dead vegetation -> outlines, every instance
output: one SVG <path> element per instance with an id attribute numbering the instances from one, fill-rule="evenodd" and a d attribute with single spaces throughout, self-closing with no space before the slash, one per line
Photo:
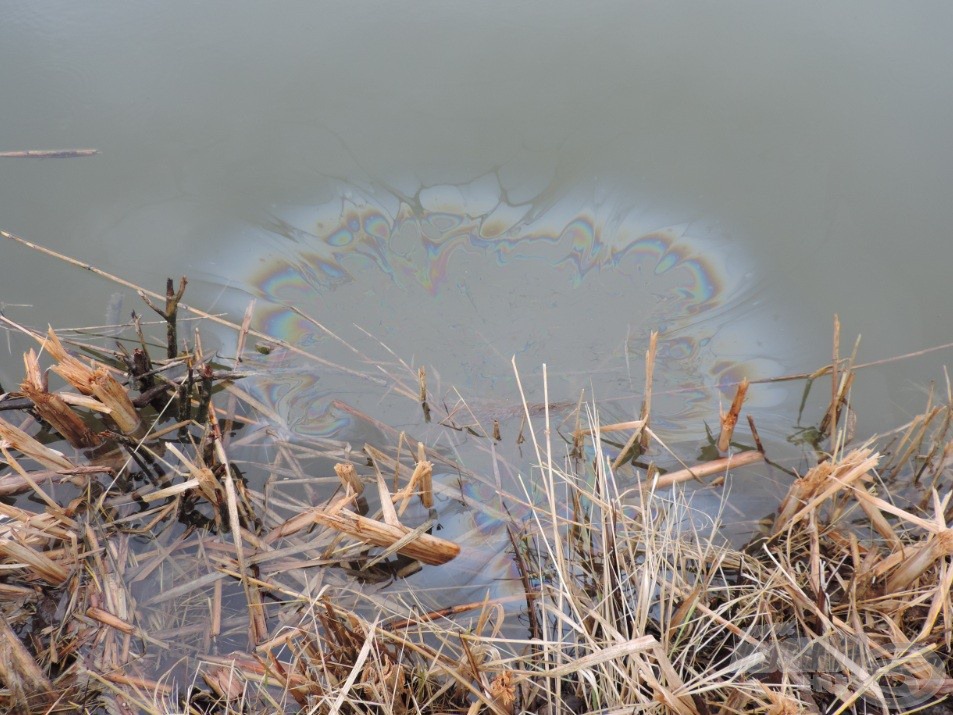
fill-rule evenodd
<path id="1" fill-rule="evenodd" d="M 226 361 L 204 353 L 198 332 L 184 341 L 176 330 L 182 295 L 170 282 L 161 314 L 165 340 L 152 341 L 138 318 L 114 351 L 64 338 L 63 332 L 40 333 L 0 318 L 36 344 L 26 354 L 23 384 L 0 398 L 0 709 L 11 712 L 170 713 L 672 713 L 702 715 L 927 711 L 953 696 L 953 558 L 950 391 L 894 433 L 858 446 L 850 443 L 853 361 L 834 356 L 832 402 L 820 416 L 818 462 L 793 480 L 770 523 L 742 549 L 725 543 L 716 517 L 702 528 L 679 482 L 717 477 L 765 459 L 761 449 L 737 450 L 732 443 L 748 384 L 720 418 L 719 459 L 666 471 L 658 465 L 668 450 L 650 425 L 654 338 L 648 344 L 645 397 L 639 419 L 602 425 L 595 406 L 582 403 L 558 425 L 577 424 L 563 440 L 545 396 L 541 408 L 525 402 L 520 435 L 534 459 L 521 477 L 522 493 L 505 495 L 506 507 L 523 507 L 527 516 L 507 525 L 517 579 L 513 594 L 433 607 L 408 590 L 391 593 L 365 584 L 400 580 L 425 568 L 446 569 L 451 582 L 461 544 L 436 535 L 434 463 L 466 469 L 440 450 L 376 422 L 385 440 L 356 449 L 332 440 L 284 441 L 260 426 L 275 419 L 241 384 L 248 320 L 237 329 L 237 354 Z M 485 426 L 464 406 L 439 407 L 422 370 L 408 367 L 388 387 L 422 407 L 424 417 L 493 442 L 500 439 L 499 419 Z M 247 477 L 257 467 L 265 479 Z"/>

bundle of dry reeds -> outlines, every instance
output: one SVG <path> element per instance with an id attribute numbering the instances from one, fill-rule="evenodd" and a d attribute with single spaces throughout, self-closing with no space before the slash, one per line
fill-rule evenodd
<path id="1" fill-rule="evenodd" d="M 270 650 L 296 642 L 285 628 L 302 606 L 313 607 L 331 583 L 347 588 L 347 573 L 399 566 L 403 573 L 453 560 L 460 547 L 429 533 L 434 521 L 406 527 L 401 518 L 411 499 L 433 509 L 432 464 L 422 443 L 408 466 L 408 452 L 366 447 L 361 459 L 330 449 L 328 455 L 342 457 L 331 475 L 304 475 L 290 445 L 282 456 L 311 486 L 333 480 L 341 485 L 336 496 L 321 505 L 268 497 L 249 483 L 228 452 L 249 447 L 234 436 L 261 419 L 256 401 L 235 385 L 243 375 L 239 358 L 232 368 L 215 364 L 202 351 L 200 337 L 180 350 L 175 323 L 185 281 L 175 293 L 170 282 L 165 309 L 157 309 L 168 328 L 165 358 L 153 358 L 140 320 L 134 321 L 131 353 L 123 340 L 115 352 L 73 340 L 71 346 L 50 328 L 44 335 L 3 319 L 7 327 L 26 335 L 40 347 L 25 354 L 26 375 L 19 390 L 0 397 L 0 494 L 16 501 L 0 505 L 0 556 L 4 617 L 0 637 L 0 710 L 23 712 L 161 712 L 218 697 L 228 709 L 248 681 L 262 686 L 254 701 L 268 712 L 279 701 L 302 702 L 332 687 L 315 683 L 308 668 L 278 661 Z M 376 484 L 378 512 L 371 515 L 363 493 L 366 483 Z M 342 632 L 334 610 L 326 610 L 326 637 Z M 42 365 L 47 358 L 64 385 L 54 389 Z M 322 647 L 309 629 L 303 655 Z M 206 689 L 187 686 L 202 671 Z M 223 648 L 242 649 L 229 659 L 218 655 Z M 396 486 L 388 489 L 381 469 L 393 475 Z M 327 574 L 329 566 L 341 567 L 339 575 Z"/>

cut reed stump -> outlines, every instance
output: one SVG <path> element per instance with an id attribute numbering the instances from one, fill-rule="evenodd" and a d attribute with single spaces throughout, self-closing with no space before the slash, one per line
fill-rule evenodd
<path id="1" fill-rule="evenodd" d="M 746 397 L 749 384 L 749 382 L 746 376 L 738 386 L 733 400 L 728 412 L 720 415 L 721 431 L 717 444 L 718 452 L 726 452 L 729 448 L 735 427 L 737 423 L 744 401 Z"/>

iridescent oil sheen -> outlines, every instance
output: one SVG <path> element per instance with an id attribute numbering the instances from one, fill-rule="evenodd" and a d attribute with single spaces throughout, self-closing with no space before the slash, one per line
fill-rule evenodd
<path id="1" fill-rule="evenodd" d="M 642 383 L 642 367 L 649 331 L 659 330 L 656 423 L 675 427 L 704 413 L 738 375 L 751 374 L 746 365 L 752 351 L 734 343 L 726 348 L 719 334 L 743 302 L 752 300 L 757 287 L 746 284 L 745 259 L 715 230 L 691 223 L 670 225 L 618 200 L 570 195 L 515 206 L 505 203 L 500 192 L 437 186 L 408 197 L 391 191 L 342 189 L 335 199 L 314 207 L 278 209 L 260 228 L 260 241 L 248 252 L 255 257 L 238 282 L 258 298 L 256 329 L 321 354 L 335 348 L 325 332 L 291 309 L 292 305 L 340 335 L 353 338 L 357 324 L 409 365 L 425 364 L 440 389 L 458 388 L 478 405 L 484 400 L 514 401 L 511 355 L 531 374 L 545 361 L 550 365 L 551 397 L 572 398 L 584 387 L 589 396 L 638 399 Z M 271 355 L 267 375 L 255 383 L 259 398 L 276 407 L 292 432 L 338 438 L 353 420 L 331 406 L 343 388 L 329 376 L 307 378 L 297 374 L 294 362 Z"/>

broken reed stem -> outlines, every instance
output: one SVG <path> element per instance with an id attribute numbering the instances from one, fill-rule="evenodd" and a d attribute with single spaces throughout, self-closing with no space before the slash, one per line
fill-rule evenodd
<path id="1" fill-rule="evenodd" d="M 363 493 L 364 489 L 364 484 L 358 476 L 354 465 L 350 463 L 339 463 L 334 465 L 334 471 L 347 491 L 349 488 L 354 494 L 359 495 Z"/>
<path id="2" fill-rule="evenodd" d="M 729 449 L 734 430 L 736 425 L 747 393 L 749 382 L 746 376 L 737 387 L 730 409 L 725 413 L 720 416 L 721 430 L 717 444 L 718 452 L 725 452 Z"/>
<path id="3" fill-rule="evenodd" d="M 137 411 L 124 387 L 116 380 L 103 365 L 93 370 L 67 352 L 53 330 L 49 328 L 45 339 L 40 341 L 43 347 L 58 363 L 52 369 L 76 389 L 85 395 L 93 395 L 109 409 L 108 414 L 123 434 L 133 439 L 141 439 L 145 434 L 145 429 Z"/>
<path id="4" fill-rule="evenodd" d="M 59 452 L 42 444 L 30 435 L 0 417 L 0 439 L 7 441 L 12 448 L 20 452 L 50 470 L 71 470 L 75 467 L 66 457 Z"/>
<path id="5" fill-rule="evenodd" d="M 39 416 L 75 448 L 84 449 L 98 445 L 101 441 L 88 427 L 82 419 L 58 395 L 49 392 L 42 376 L 36 351 L 31 348 L 24 356 L 25 377 L 21 384 L 21 392 L 32 401 Z"/>
<path id="6" fill-rule="evenodd" d="M 97 474 L 110 474 L 114 472 L 110 467 L 102 466 L 79 466 L 64 470 L 56 470 L 34 471 L 27 475 L 13 474 L 6 474 L 0 477 L 0 496 L 12 496 L 26 492 L 47 481 L 56 482 L 73 480 L 79 477 L 85 477 Z"/>
<path id="7" fill-rule="evenodd" d="M 640 438 L 647 436 L 648 431 L 645 429 L 647 421 L 643 419 L 630 423 L 636 425 L 635 429 L 613 462 L 611 468 L 616 471 L 628 459 L 637 443 L 641 445 Z"/>
<path id="8" fill-rule="evenodd" d="M 253 299 L 246 308 L 238 335 L 235 358 L 235 367 L 238 368 L 242 361 L 246 342 L 253 316 L 253 312 L 256 301 Z"/>
<path id="9" fill-rule="evenodd" d="M 414 531 L 405 526 L 385 524 L 344 509 L 340 509 L 333 512 L 316 510 L 312 514 L 312 519 L 316 522 L 345 533 L 365 543 L 383 547 L 390 547 Z M 398 553 L 430 565 L 440 565 L 448 562 L 460 554 L 460 547 L 456 544 L 425 533 L 419 535 L 411 542 L 398 549 Z"/>

